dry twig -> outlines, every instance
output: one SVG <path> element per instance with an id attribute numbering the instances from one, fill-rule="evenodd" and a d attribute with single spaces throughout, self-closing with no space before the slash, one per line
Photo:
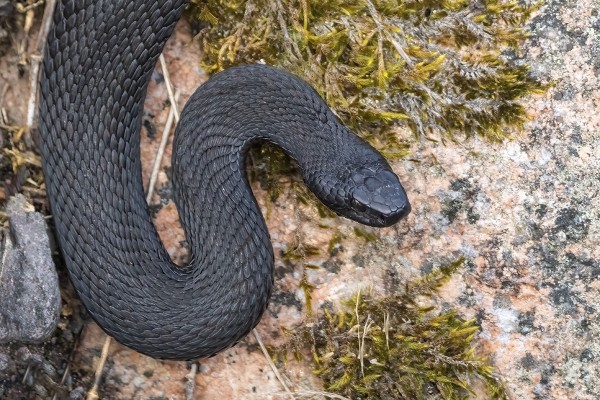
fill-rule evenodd
<path id="1" fill-rule="evenodd" d="M 195 378 L 197 374 L 198 370 L 198 364 L 197 362 L 193 362 L 191 366 L 189 374 L 186 375 L 186 381 L 187 379 L 185 391 L 186 400 L 193 400 L 194 398 L 195 384 Z"/>
<path id="2" fill-rule="evenodd" d="M 94 384 L 92 388 L 87 395 L 87 400 L 96 400 L 99 398 L 98 393 L 98 388 L 102 375 L 103 368 L 107 358 L 110 345 L 112 339 L 108 336 L 104 343 L 100 359 L 96 368 Z"/>
<path id="3" fill-rule="evenodd" d="M 174 120 L 178 122 L 177 102 L 180 94 L 179 90 L 177 90 L 174 97 L 164 129 L 162 135 L 161 140 L 154 162 L 150 180 L 148 186 L 146 201 L 150 203 L 162 161 L 167 142 L 171 132 Z"/>
<path id="4" fill-rule="evenodd" d="M 42 22 L 42 26 L 39 32 L 34 52 L 30 56 L 31 61 L 30 80 L 30 94 L 28 102 L 27 115 L 27 135 L 30 132 L 34 124 L 37 108 L 37 98 L 39 75 L 40 66 L 43 59 L 43 54 L 47 36 L 50 30 L 53 15 L 56 4 L 56 0 L 47 0 Z M 29 10 L 28 13 L 33 13 L 33 10 Z"/>
<path id="5" fill-rule="evenodd" d="M 273 362 L 264 344 L 260 335 L 256 329 L 253 329 L 253 333 L 263 353 L 268 364 L 283 387 L 285 391 L 291 399 L 295 399 L 294 395 L 285 382 L 282 376 Z"/>

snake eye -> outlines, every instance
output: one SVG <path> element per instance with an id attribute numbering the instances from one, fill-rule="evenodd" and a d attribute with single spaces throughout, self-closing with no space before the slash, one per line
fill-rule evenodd
<path id="1" fill-rule="evenodd" d="M 352 198 L 351 200 L 352 206 L 353 209 L 358 212 L 362 213 L 366 212 L 367 208 L 367 206 L 363 203 L 359 202 L 356 198 Z"/>
<path id="2" fill-rule="evenodd" d="M 370 198 L 368 194 L 360 187 L 352 191 L 351 198 L 354 209 L 359 212 L 366 212 L 370 203 Z"/>

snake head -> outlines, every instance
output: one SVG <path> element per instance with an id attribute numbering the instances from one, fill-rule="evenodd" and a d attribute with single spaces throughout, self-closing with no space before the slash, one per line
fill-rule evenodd
<path id="1" fill-rule="evenodd" d="M 360 167 L 351 174 L 350 178 L 354 184 L 353 188 L 349 191 L 348 208 L 342 213 L 346 216 L 363 224 L 378 227 L 386 227 L 391 226 L 410 213 L 411 207 L 407 195 L 398 178 L 388 167 Z"/>
<path id="2" fill-rule="evenodd" d="M 343 168 L 343 172 L 322 176 L 315 180 L 319 184 L 311 188 L 324 204 L 340 215 L 366 225 L 377 227 L 387 227 L 393 225 L 410 213 L 411 207 L 407 195 L 398 178 L 392 171 L 386 161 L 378 159 L 375 163 L 371 164 L 359 162 L 357 167 Z"/>

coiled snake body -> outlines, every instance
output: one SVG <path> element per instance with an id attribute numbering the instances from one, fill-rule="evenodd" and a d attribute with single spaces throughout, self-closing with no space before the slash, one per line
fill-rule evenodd
<path id="1" fill-rule="evenodd" d="M 189 265 L 181 268 L 172 263 L 157 234 L 146 205 L 141 178 L 139 135 L 144 98 L 152 69 L 185 4 L 185 0 L 63 0 L 58 4 L 47 46 L 41 82 L 40 131 L 42 159 L 57 237 L 74 287 L 93 318 L 109 334 L 129 347 L 156 358 L 189 359 L 212 355 L 234 344 L 256 325 L 266 307 L 273 282 L 273 253 L 267 229 L 244 173 L 244 159 L 247 148 L 256 141 L 270 141 L 280 146 L 298 162 L 307 185 L 324 203 L 343 216 L 374 226 L 390 226 L 410 211 L 405 192 L 386 161 L 378 152 L 341 125 L 315 91 L 300 79 L 277 69 L 258 65 L 233 68 L 214 76 L 199 88 L 186 105 L 175 136 L 172 163 L 176 203 L 191 251 Z"/>

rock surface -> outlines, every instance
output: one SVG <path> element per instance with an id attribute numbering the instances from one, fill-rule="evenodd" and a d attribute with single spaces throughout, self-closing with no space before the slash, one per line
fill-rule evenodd
<path id="1" fill-rule="evenodd" d="M 47 338 L 54 330 L 58 322 L 61 301 L 57 275 L 52 258 L 46 224 L 43 216 L 33 210 L 21 194 L 11 198 L 6 208 L 9 218 L 9 231 L 0 232 L 0 343 L 19 342 L 39 342 Z"/>

